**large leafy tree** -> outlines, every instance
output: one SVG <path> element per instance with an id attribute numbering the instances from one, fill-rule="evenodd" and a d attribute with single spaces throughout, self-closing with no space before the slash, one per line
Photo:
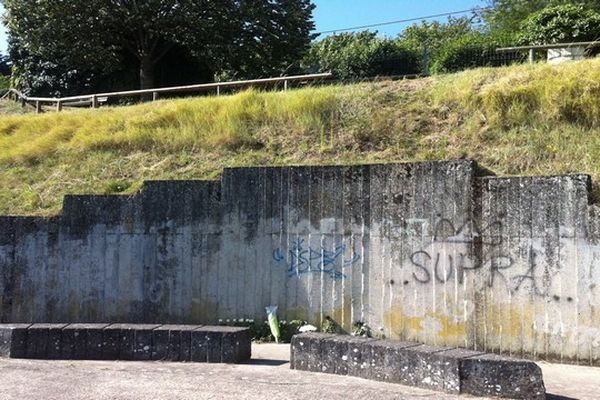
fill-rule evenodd
<path id="1" fill-rule="evenodd" d="M 459 18 L 451 18 L 445 23 L 437 21 L 429 22 L 423 21 L 419 24 L 414 24 L 408 27 L 399 35 L 399 39 L 408 46 L 415 49 L 420 50 L 424 48 L 430 51 L 435 52 L 446 43 L 469 33 L 473 30 L 472 24 L 473 22 L 472 18 L 464 17 Z"/>
<path id="2" fill-rule="evenodd" d="M 304 62 L 308 70 L 327 70 L 332 72 L 337 78 L 350 79 L 383 75 L 394 75 L 413 74 L 419 72 L 417 54 L 402 46 L 397 41 L 378 37 L 376 32 L 363 31 L 354 33 L 343 33 L 329 36 L 313 44 Z"/>
<path id="3" fill-rule="evenodd" d="M 531 15 L 524 23 L 522 27 L 521 42 L 525 44 L 531 44 L 535 45 L 553 43 L 561 43 L 577 41 L 590 41 L 600 39 L 600 13 L 586 8 L 581 5 L 561 5 L 559 6 L 551 6 Z"/>
<path id="4" fill-rule="evenodd" d="M 450 18 L 446 23 L 435 21 L 431 22 L 423 21 L 419 24 L 414 24 L 408 27 L 399 35 L 398 39 L 400 43 L 418 53 L 421 58 L 420 63 L 424 71 L 429 70 L 430 66 L 435 62 L 441 49 L 449 43 L 469 34 L 473 31 L 473 18 L 464 17 L 460 18 Z"/>
<path id="5" fill-rule="evenodd" d="M 582 5 L 587 9 L 591 9 L 600 11 L 600 0 L 487 0 L 488 4 L 491 8 L 483 13 L 484 18 L 491 30 L 498 32 L 511 33 L 517 35 L 520 30 L 522 24 L 533 14 L 550 6 L 565 5 Z"/>
<path id="6" fill-rule="evenodd" d="M 57 65 L 67 66 L 71 69 L 100 71 L 104 73 L 120 69 L 124 55 L 133 56 L 138 63 L 140 88 L 154 87 L 156 66 L 173 48 L 185 49 L 190 55 L 212 67 L 213 71 L 234 70 L 244 77 L 275 71 L 301 57 L 310 42 L 310 32 L 313 28 L 312 15 L 313 5 L 309 0 L 45 0 L 3 0 L 6 10 L 6 20 L 10 36 L 16 39 L 22 52 Z"/>

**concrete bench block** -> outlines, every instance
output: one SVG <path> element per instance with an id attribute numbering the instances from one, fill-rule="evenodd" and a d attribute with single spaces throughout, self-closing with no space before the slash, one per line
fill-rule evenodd
<path id="1" fill-rule="evenodd" d="M 406 349 L 406 353 L 409 357 L 413 357 L 415 372 L 412 377 L 413 381 L 412 385 L 433 390 L 456 394 L 461 394 L 461 384 L 460 361 L 465 358 L 482 355 L 485 353 L 461 349 L 453 349 L 425 346 L 419 346 Z"/>
<path id="2" fill-rule="evenodd" d="M 306 334 L 296 335 L 292 338 L 291 345 L 292 349 L 290 361 L 292 369 L 307 371 L 322 372 L 323 362 L 321 352 L 321 344 L 324 340 L 333 338 L 336 335 L 320 333 L 304 333 Z"/>
<path id="3" fill-rule="evenodd" d="M 341 371 L 350 376 L 360 377 L 362 374 L 363 358 L 364 350 L 369 344 L 378 341 L 374 339 L 355 337 L 350 337 L 348 341 L 347 353 L 342 356 L 342 361 L 346 363 L 348 367 L 342 367 Z"/>
<path id="4" fill-rule="evenodd" d="M 120 356 L 121 329 L 112 325 L 108 325 L 108 326 L 104 328 L 102 333 L 103 337 L 103 343 L 101 359 L 104 360 L 119 360 Z"/>
<path id="5" fill-rule="evenodd" d="M 362 377 L 368 379 L 413 386 L 456 394 L 466 393 L 478 396 L 491 396 L 524 399 L 545 399 L 545 391 L 541 371 L 533 362 L 511 359 L 469 350 L 453 348 L 428 346 L 410 342 L 399 342 L 356 338 L 351 336 L 310 333 L 297 335 L 292 338 L 291 351 L 291 368 L 301 370 Z"/>
<path id="6" fill-rule="evenodd" d="M 161 325 L 145 325 L 139 324 L 135 326 L 134 332 L 133 355 L 133 360 L 140 361 L 147 361 L 152 359 L 152 352 L 153 342 L 152 344 L 153 336 L 153 331 Z"/>
<path id="7" fill-rule="evenodd" d="M 222 349 L 221 363 L 236 363 L 248 360 L 251 358 L 251 337 L 249 329 L 237 327 L 220 327 L 222 331 L 221 345 Z"/>
<path id="8" fill-rule="evenodd" d="M 104 344 L 103 359 L 122 360 L 134 360 L 135 334 L 136 324 L 112 324 L 104 328 L 103 334 L 104 340 L 103 339 Z"/>
<path id="9" fill-rule="evenodd" d="M 61 359 L 68 360 L 100 360 L 104 359 L 104 338 L 103 333 L 108 324 L 70 324 L 62 329 L 62 338 Z"/>
<path id="10" fill-rule="evenodd" d="M 361 367 L 357 376 L 367 379 L 388 382 L 394 382 L 394 377 L 396 373 L 396 367 L 390 367 L 391 363 L 389 358 L 392 358 L 389 353 L 395 354 L 399 351 L 407 348 L 420 346 L 412 342 L 395 342 L 379 340 L 364 343 L 362 346 L 361 363 Z"/>
<path id="11" fill-rule="evenodd" d="M 197 362 L 220 363 L 237 363 L 248 359 L 252 356 L 250 346 L 251 340 L 249 330 L 245 328 L 214 326 L 203 326 L 199 328 L 191 331 L 191 362 Z"/>
<path id="12" fill-rule="evenodd" d="M 238 363 L 251 358 L 251 336 L 248 328 L 236 327 L 188 325 L 114 324 L 0 324 L 0 356 L 18 358 L 89 360 L 126 360 L 139 361 L 143 360 L 186 361 L 221 363 Z"/>
<path id="13" fill-rule="evenodd" d="M 321 356 L 323 360 L 321 367 L 322 372 L 334 373 L 338 375 L 348 375 L 357 376 L 357 371 L 360 371 L 360 363 L 362 359 L 362 347 L 365 343 L 375 341 L 371 339 L 352 337 L 336 336 L 332 338 L 326 338 L 321 343 Z"/>
<path id="14" fill-rule="evenodd" d="M 169 361 L 191 361 L 191 332 L 201 327 L 201 325 L 163 325 L 153 331 L 153 345 L 152 360 Z"/>
<path id="15" fill-rule="evenodd" d="M 68 324 L 33 324 L 27 329 L 26 350 L 25 358 L 32 359 L 60 359 L 61 355 L 62 337 L 62 329 Z"/>
<path id="16" fill-rule="evenodd" d="M 31 324 L 4 324 L 0 326 L 0 357 L 13 358 L 25 358 L 26 354 L 27 328 L 31 327 Z"/>
<path id="17" fill-rule="evenodd" d="M 517 360 L 492 354 L 478 356 L 461 360 L 461 392 L 477 396 L 489 396 L 506 397 L 516 399 L 545 399 L 545 387 L 542 372 L 539 366 L 532 362 L 524 360 Z"/>

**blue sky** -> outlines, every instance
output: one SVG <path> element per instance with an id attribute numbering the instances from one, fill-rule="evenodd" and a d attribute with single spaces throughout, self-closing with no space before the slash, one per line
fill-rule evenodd
<path id="1" fill-rule="evenodd" d="M 317 7 L 314 13 L 317 31 L 326 31 L 349 27 L 367 25 L 375 23 L 414 18 L 423 16 L 463 10 L 485 6 L 486 2 L 481 0 L 351 0 L 312 0 Z M 395 36 L 403 30 L 408 24 L 398 24 L 375 28 L 381 35 Z M 447 21 L 447 16 L 439 19 Z"/>
<path id="2" fill-rule="evenodd" d="M 337 30 L 343 28 L 417 17 L 469 9 L 485 5 L 485 0 L 422 0 L 418 1 L 412 0 L 313 0 L 317 7 L 314 13 L 317 31 Z M 409 24 L 396 24 L 388 26 L 376 28 L 381 35 L 395 36 Z M 2 29 L 0 33 L 0 52 L 6 53 L 6 35 Z M 446 20 L 447 16 L 439 20 Z M 4 11 L 0 5 L 0 10 Z"/>

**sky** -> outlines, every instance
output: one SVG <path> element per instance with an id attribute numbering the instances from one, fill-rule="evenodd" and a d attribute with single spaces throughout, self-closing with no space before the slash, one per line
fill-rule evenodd
<path id="1" fill-rule="evenodd" d="M 317 7 L 314 12 L 316 27 L 318 32 L 391 21 L 415 18 L 429 15 L 466 10 L 486 6 L 487 1 L 479 0 L 312 0 Z M 397 24 L 375 28 L 380 34 L 388 36 L 395 36 L 407 26 L 415 22 Z M 436 18 L 445 22 L 448 17 Z"/>
<path id="2" fill-rule="evenodd" d="M 436 14 L 465 10 L 477 7 L 485 6 L 486 2 L 482 0 L 313 0 L 316 6 L 314 16 L 317 32 L 333 30 L 340 30 L 344 28 L 419 17 Z M 413 22 L 375 28 L 381 35 L 390 36 L 395 36 Z M 6 34 L 2 28 L 0 34 L 0 52 L 6 55 Z M 447 17 L 436 18 L 445 21 Z M 0 5 L 0 12 L 4 11 Z"/>

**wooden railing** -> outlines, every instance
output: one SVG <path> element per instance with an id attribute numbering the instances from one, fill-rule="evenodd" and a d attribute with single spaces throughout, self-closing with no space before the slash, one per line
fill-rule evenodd
<path id="1" fill-rule="evenodd" d="M 63 107 L 86 106 L 96 108 L 101 104 L 106 102 L 111 98 L 151 95 L 153 100 L 157 100 L 163 94 L 200 92 L 215 91 L 216 95 L 220 95 L 222 90 L 236 88 L 245 88 L 255 86 L 270 86 L 278 84 L 283 84 L 283 89 L 287 90 L 292 82 L 307 82 L 332 78 L 332 73 L 320 73 L 316 74 L 289 76 L 272 78 L 202 84 L 151 89 L 101 93 L 59 98 L 33 97 L 27 96 L 15 89 L 9 89 L 2 98 L 10 98 L 21 103 L 23 106 L 30 105 L 34 106 L 37 113 L 42 112 L 43 105 L 49 105 L 55 107 L 56 111 L 62 111 Z"/>

